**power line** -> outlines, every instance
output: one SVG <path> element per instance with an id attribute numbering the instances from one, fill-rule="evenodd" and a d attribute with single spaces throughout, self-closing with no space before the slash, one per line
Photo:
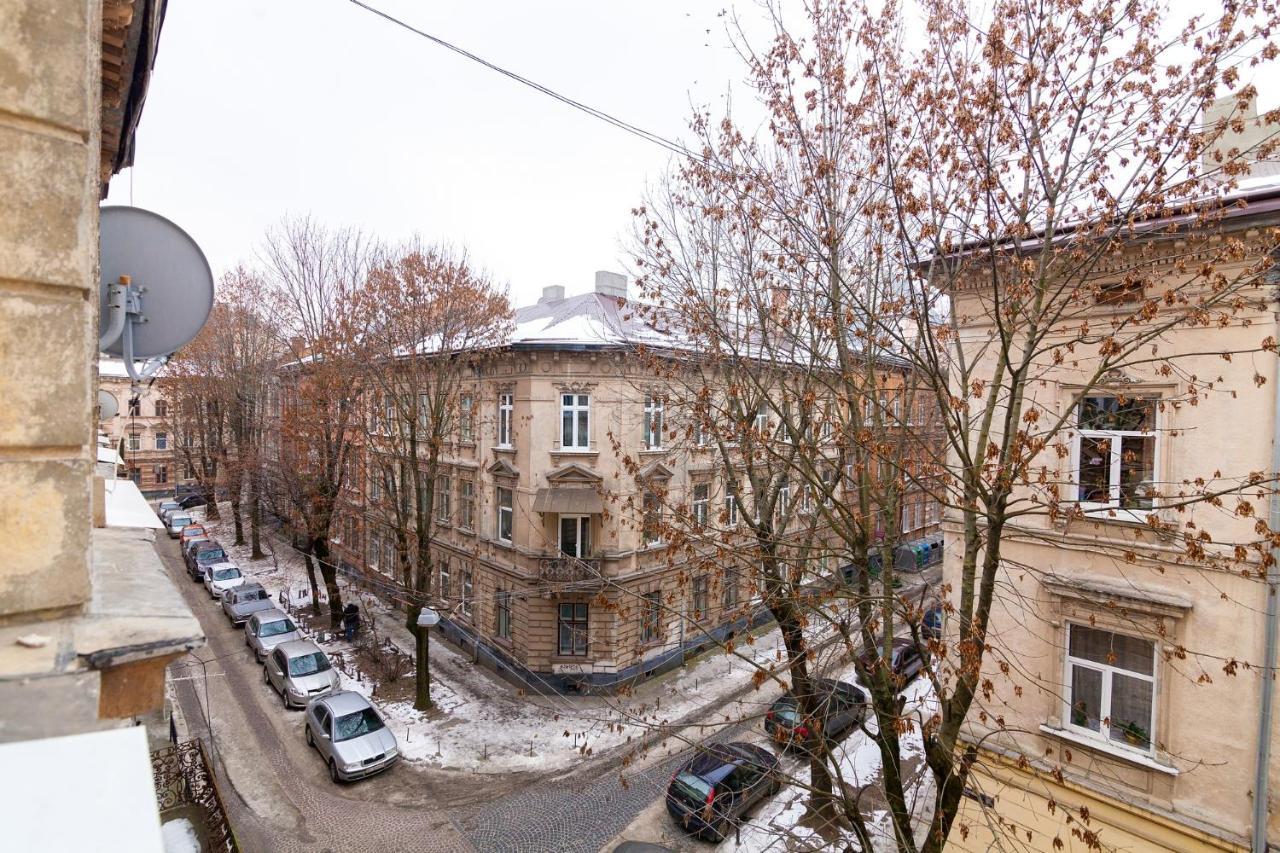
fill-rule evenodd
<path id="1" fill-rule="evenodd" d="M 644 140 L 662 147 L 675 154 L 701 161 L 705 159 L 679 143 L 630 123 L 611 114 L 559 93 L 552 89 L 526 77 L 502 67 L 440 37 L 420 29 L 390 14 L 359 0 L 348 0 L 354 5 L 435 44 L 575 109 Z"/>

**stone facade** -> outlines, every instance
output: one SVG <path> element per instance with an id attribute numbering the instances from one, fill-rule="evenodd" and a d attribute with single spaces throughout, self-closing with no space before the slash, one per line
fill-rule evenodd
<path id="1" fill-rule="evenodd" d="M 117 403 L 117 415 L 99 420 L 99 428 L 110 440 L 112 449 L 119 450 L 124 461 L 125 474 L 136 483 L 144 494 L 154 496 L 173 494 L 177 485 L 193 478 L 186 476 L 185 464 L 177 448 L 181 440 L 173 414 L 173 402 L 165 392 L 163 380 L 139 386 L 136 390 L 118 362 L 102 360 L 99 371 L 99 388 L 113 396 Z"/>

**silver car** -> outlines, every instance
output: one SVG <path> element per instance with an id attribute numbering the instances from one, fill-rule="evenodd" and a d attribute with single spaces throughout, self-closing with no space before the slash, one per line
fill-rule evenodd
<path id="1" fill-rule="evenodd" d="M 285 707 L 303 707 L 311 700 L 337 690 L 339 685 L 338 675 L 325 654 L 314 642 L 307 640 L 296 640 L 278 645 L 268 657 L 264 669 L 264 681 L 280 694 Z"/>
<path id="2" fill-rule="evenodd" d="M 219 599 L 226 590 L 245 584 L 245 579 L 239 567 L 229 562 L 206 564 L 204 571 L 204 584 L 212 599 Z"/>
<path id="3" fill-rule="evenodd" d="M 254 652 L 256 660 L 263 661 L 277 645 L 290 641 L 300 639 L 301 635 L 290 617 L 281 610 L 275 608 L 254 613 L 245 621 L 245 642 Z"/>
<path id="4" fill-rule="evenodd" d="M 335 782 L 361 779 L 385 770 L 395 762 L 399 755 L 396 739 L 377 712 L 363 696 L 349 691 L 341 691 L 328 696 L 311 700 L 306 707 L 305 727 L 307 744 L 318 750 L 327 763 L 331 780 Z"/>
<path id="5" fill-rule="evenodd" d="M 166 520 L 167 531 L 170 538 L 178 538 L 185 527 L 195 523 L 191 515 L 185 512 L 174 512 L 169 514 Z"/>
<path id="6" fill-rule="evenodd" d="M 242 626 L 250 615 L 256 612 L 274 608 L 270 595 L 261 585 L 256 583 L 246 583 L 228 590 L 221 596 L 222 608 L 234 627 Z"/>

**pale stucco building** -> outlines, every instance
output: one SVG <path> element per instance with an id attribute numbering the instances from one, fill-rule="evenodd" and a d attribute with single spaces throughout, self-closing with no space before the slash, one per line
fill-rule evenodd
<path id="1" fill-rule="evenodd" d="M 1256 575 L 1243 577 L 1239 565 L 1213 565 L 1189 556 L 1182 536 L 1194 539 L 1204 529 L 1213 543 L 1257 543 L 1254 516 L 1235 512 L 1236 497 L 1226 498 L 1225 510 L 1203 502 L 1178 510 L 1171 505 L 1202 476 L 1222 485 L 1253 472 L 1272 472 L 1280 376 L 1275 355 L 1259 348 L 1268 335 L 1280 337 L 1274 282 L 1246 293 L 1244 305 L 1229 323 L 1179 327 L 1159 342 L 1163 352 L 1197 354 L 1176 359 L 1182 372 L 1161 373 L 1156 363 L 1107 375 L 1101 385 L 1085 392 L 1080 382 L 1094 366 L 1088 354 L 1047 369 L 1026 391 L 1044 414 L 1069 414 L 1063 458 L 1048 446 L 1032 470 L 1065 468 L 1063 495 L 1071 511 L 1056 520 L 1043 513 L 1026 515 L 1007 526 L 984 673 L 994 686 L 991 699 L 979 698 L 970 714 L 966 740 L 982 747 L 963 817 L 968 836 L 953 831 L 950 844 L 964 850 L 1051 850 L 1058 840 L 1069 850 L 1180 850 L 1244 850 L 1251 844 L 1255 773 L 1258 768 L 1268 586 Z M 1231 209 L 1219 227 L 1251 247 L 1250 264 L 1272 239 L 1266 229 L 1280 223 L 1280 185 L 1241 194 L 1248 204 Z M 985 340 L 984 288 L 956 291 L 954 311 L 971 319 L 962 332 L 968 342 Z M 1268 832 L 1262 847 L 1280 840 L 1277 800 L 1280 764 L 1271 752 Z M 957 519 L 948 518 L 944 582 L 960 588 Z M 1124 298 L 1098 301 L 1090 310 L 1089 320 L 1099 328 L 1134 307 Z M 1154 261 L 1158 276 L 1177 277 L 1175 254 L 1186 247 L 1171 240 Z M 1214 390 L 1188 401 L 1187 376 L 1212 377 Z M 1150 514 L 1177 526 L 1178 534 L 1156 534 L 1146 523 Z M 1225 360 L 1217 354 L 1225 349 L 1254 350 L 1254 356 Z M 1257 517 L 1266 519 L 1268 502 L 1249 491 Z M 1246 563 L 1256 573 L 1262 565 L 1255 550 Z M 1229 280 L 1245 268 L 1222 268 Z"/>

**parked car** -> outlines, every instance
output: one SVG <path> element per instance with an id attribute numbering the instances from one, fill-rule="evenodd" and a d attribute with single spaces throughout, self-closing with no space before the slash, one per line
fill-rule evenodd
<path id="1" fill-rule="evenodd" d="M 256 612 L 274 608 L 270 595 L 259 583 L 244 583 L 239 586 L 225 591 L 221 596 L 222 608 L 234 627 L 242 626 L 250 615 Z"/>
<path id="2" fill-rule="evenodd" d="M 315 748 L 326 761 L 332 782 L 353 781 L 379 773 L 392 765 L 399 756 L 397 740 L 372 705 L 361 695 L 348 691 L 341 691 L 310 700 L 306 706 L 305 731 L 307 744 Z"/>
<path id="3" fill-rule="evenodd" d="M 868 696 L 856 685 L 832 679 L 822 678 L 814 680 L 814 691 L 817 698 L 818 719 L 806 721 L 801 714 L 799 697 L 789 691 L 773 703 L 764 720 L 764 728 L 776 742 L 801 749 L 813 750 L 816 746 L 819 729 L 828 744 L 840 741 L 862 723 L 866 715 Z"/>
<path id="4" fill-rule="evenodd" d="M 897 683 L 899 690 L 912 680 L 923 668 L 924 663 L 919 651 L 913 642 L 906 638 L 896 638 L 893 643 L 890 666 L 892 671 L 897 677 Z M 883 660 L 879 653 L 879 649 L 863 652 L 859 659 L 863 667 L 872 672 L 877 665 L 883 665 Z"/>
<path id="5" fill-rule="evenodd" d="M 211 598 L 218 599 L 227 590 L 245 584 L 245 579 L 239 567 L 229 562 L 223 562 L 205 565 L 204 584 L 210 594 Z"/>
<path id="6" fill-rule="evenodd" d="M 710 841 L 722 841 L 737 822 L 759 801 L 777 792 L 781 785 L 778 759 L 771 751 L 752 744 L 736 742 L 725 744 L 712 744 L 701 751 L 672 777 L 666 793 L 666 809 L 686 831 Z"/>
<path id="7" fill-rule="evenodd" d="M 191 494 L 180 499 L 179 503 L 183 509 L 193 509 L 197 507 L 205 506 L 208 502 L 201 495 L 195 494 Z"/>
<path id="8" fill-rule="evenodd" d="M 920 631 L 922 638 L 940 640 L 943 632 L 943 609 L 941 605 L 935 605 L 925 611 L 922 619 Z"/>
<path id="9" fill-rule="evenodd" d="M 171 500 L 161 501 L 156 510 L 158 516 L 163 520 L 172 511 L 181 508 L 179 502 Z"/>
<path id="10" fill-rule="evenodd" d="M 190 515 L 182 512 L 171 512 L 166 521 L 166 526 L 168 534 L 170 538 L 178 538 L 184 528 L 193 524 L 193 520 Z"/>
<path id="11" fill-rule="evenodd" d="M 193 579 L 198 581 L 203 579 L 205 565 L 216 563 L 227 562 L 229 558 L 222 546 L 215 541 L 207 539 L 191 541 L 184 550 L 184 556 L 188 569 Z"/>
<path id="12" fill-rule="evenodd" d="M 185 543 L 197 538 L 208 538 L 208 533 L 206 528 L 200 524 L 189 524 L 180 531 L 179 536 L 180 545 L 185 545 Z"/>
<path id="13" fill-rule="evenodd" d="M 245 624 L 245 642 L 254 652 L 256 660 L 262 662 L 277 645 L 299 639 L 301 635 L 291 618 L 281 610 L 273 608 L 261 610 L 250 615 Z"/>
<path id="14" fill-rule="evenodd" d="M 277 645 L 268 657 L 264 669 L 264 681 L 279 693 L 286 708 L 304 706 L 311 700 L 338 690 L 339 679 L 325 653 L 311 640 L 297 640 Z"/>

